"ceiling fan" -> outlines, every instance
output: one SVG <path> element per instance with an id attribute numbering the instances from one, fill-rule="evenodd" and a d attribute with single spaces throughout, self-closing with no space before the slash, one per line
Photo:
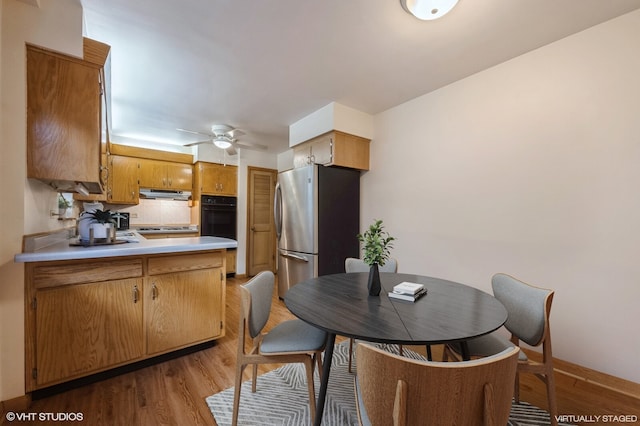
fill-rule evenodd
<path id="1" fill-rule="evenodd" d="M 246 134 L 242 130 L 234 128 L 230 126 L 222 124 L 223 125 L 211 125 L 211 133 L 204 133 L 178 128 L 178 131 L 200 135 L 208 137 L 209 139 L 186 144 L 183 146 L 193 146 L 206 143 L 211 143 L 215 146 L 226 151 L 228 155 L 233 155 L 237 154 L 237 148 L 253 150 L 265 151 L 269 148 L 263 145 L 257 144 L 239 143 L 237 137 Z"/>

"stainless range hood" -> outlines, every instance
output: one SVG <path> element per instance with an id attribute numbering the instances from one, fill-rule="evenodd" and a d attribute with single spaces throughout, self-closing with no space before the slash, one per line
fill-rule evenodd
<path id="1" fill-rule="evenodd" d="M 140 188 L 140 198 L 149 199 L 163 199 L 178 200 L 182 200 L 186 201 L 192 196 L 190 191 L 160 190 L 154 189 L 148 189 Z"/>

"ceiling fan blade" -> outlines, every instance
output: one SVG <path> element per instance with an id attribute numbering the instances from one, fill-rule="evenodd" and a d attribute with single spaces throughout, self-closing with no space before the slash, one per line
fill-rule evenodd
<path id="1" fill-rule="evenodd" d="M 188 147 L 202 144 L 207 143 L 212 143 L 211 139 L 206 140 L 189 143 L 182 146 L 184 146 Z"/>
<path id="2" fill-rule="evenodd" d="M 234 139 L 247 133 L 240 129 L 232 129 L 225 133 L 227 134 L 232 138 Z"/>
<path id="3" fill-rule="evenodd" d="M 249 149 L 247 150 L 268 151 L 268 147 L 264 145 L 248 143 L 235 143 L 235 147 L 238 148 Z"/>
<path id="4" fill-rule="evenodd" d="M 225 152 L 226 150 L 227 155 L 234 156 L 232 155 L 237 155 L 237 152 L 234 145 L 229 146 L 231 147 L 226 148 Z"/>
<path id="5" fill-rule="evenodd" d="M 205 136 L 211 136 L 210 134 L 194 131 L 180 128 L 176 128 L 177 131 L 184 132 L 192 134 L 195 134 Z"/>

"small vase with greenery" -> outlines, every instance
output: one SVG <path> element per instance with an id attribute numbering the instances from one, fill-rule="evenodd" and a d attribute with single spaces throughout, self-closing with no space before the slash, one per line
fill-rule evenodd
<path id="1" fill-rule="evenodd" d="M 71 205 L 71 204 L 62 194 L 58 193 L 58 201 L 59 217 L 63 219 L 66 215 L 67 209 L 72 206 Z"/>
<path id="2" fill-rule="evenodd" d="M 378 296 L 381 289 L 379 273 L 379 266 L 383 266 L 389 258 L 391 249 L 395 240 L 388 232 L 384 230 L 383 220 L 374 220 L 374 223 L 370 225 L 368 229 L 362 234 L 357 235 L 358 240 L 363 243 L 363 261 L 370 266 L 369 280 L 368 285 L 370 296 Z"/>
<path id="3" fill-rule="evenodd" d="M 84 211 L 81 217 L 81 221 L 85 221 L 86 225 L 83 227 L 89 235 L 81 235 L 81 238 L 85 240 L 90 240 L 91 230 L 93 230 L 93 239 L 108 239 L 111 233 L 111 229 L 114 227 L 115 221 L 113 214 L 110 210 L 103 210 L 97 209 L 89 212 Z"/>

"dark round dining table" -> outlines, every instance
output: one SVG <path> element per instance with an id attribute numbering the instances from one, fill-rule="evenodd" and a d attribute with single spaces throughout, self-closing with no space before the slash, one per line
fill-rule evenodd
<path id="1" fill-rule="evenodd" d="M 323 371 L 314 424 L 320 425 L 323 413 L 336 335 L 373 342 L 409 345 L 428 345 L 460 342 L 463 350 L 463 358 L 468 359 L 465 342 L 469 339 L 487 334 L 501 327 L 507 319 L 507 312 L 504 306 L 492 295 L 470 286 L 442 279 L 412 274 L 380 273 L 382 291 L 378 296 L 369 296 L 367 287 L 368 273 L 343 273 L 317 277 L 301 282 L 290 288 L 284 297 L 284 303 L 295 316 L 306 322 L 327 332 L 328 338 L 325 353 Z M 388 293 L 400 282 L 420 283 L 426 287 L 428 293 L 414 302 L 389 298 Z"/>

